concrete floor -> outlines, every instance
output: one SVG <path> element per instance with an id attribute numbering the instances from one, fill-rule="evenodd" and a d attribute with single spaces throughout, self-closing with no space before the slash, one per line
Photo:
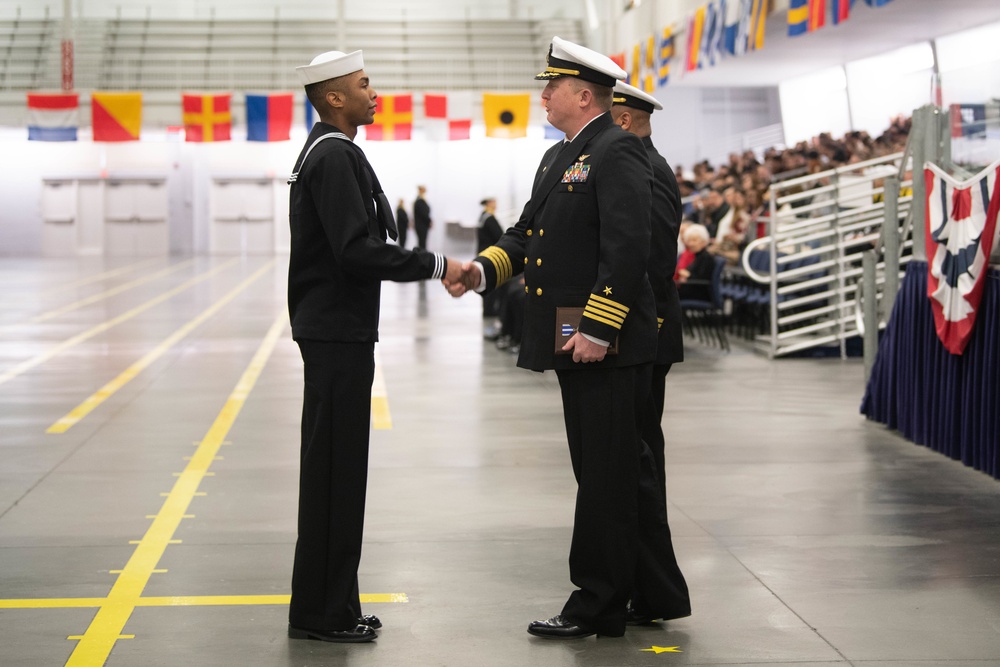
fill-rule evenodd
<path id="1" fill-rule="evenodd" d="M 678 557 L 692 592 L 691 618 L 629 630 L 624 638 L 552 642 L 527 636 L 527 622 L 557 613 L 570 590 L 567 558 L 574 492 L 555 377 L 515 369 L 511 356 L 482 340 L 479 298 L 452 300 L 438 284 L 385 284 L 375 405 L 381 409 L 373 431 L 365 549 L 360 574 L 366 612 L 381 616 L 385 628 L 371 645 L 336 645 L 286 639 L 287 604 L 295 525 L 301 361 L 288 331 L 284 300 L 285 258 L 0 259 L 0 596 L 0 665 L 244 666 L 317 665 L 425 666 L 812 665 L 983 667 L 1000 663 L 1000 485 L 992 479 L 909 442 L 858 415 L 864 374 L 860 359 L 767 360 L 737 346 L 729 355 L 688 341 L 687 359 L 668 376 L 666 416 L 669 511 Z"/>

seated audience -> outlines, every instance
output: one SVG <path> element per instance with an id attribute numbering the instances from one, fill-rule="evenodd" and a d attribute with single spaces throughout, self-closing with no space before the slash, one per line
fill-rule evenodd
<path id="1" fill-rule="evenodd" d="M 686 248 L 693 256 L 692 260 L 685 268 L 678 271 L 679 277 L 677 281 L 679 297 L 682 301 L 689 300 L 712 301 L 713 297 L 712 286 L 712 276 L 715 265 L 715 258 L 708 250 L 710 238 L 708 231 L 702 224 L 692 224 L 685 231 L 681 240 Z"/>

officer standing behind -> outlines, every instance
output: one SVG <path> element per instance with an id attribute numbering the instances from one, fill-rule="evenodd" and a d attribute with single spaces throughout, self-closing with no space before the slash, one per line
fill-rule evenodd
<path id="1" fill-rule="evenodd" d="M 652 144 L 650 119 L 653 111 L 662 109 L 660 102 L 645 92 L 620 81 L 615 84 L 612 118 L 623 129 L 641 139 L 653 170 L 650 255 L 647 267 L 647 275 L 654 293 L 659 331 L 649 396 L 640 425 L 640 432 L 653 457 L 658 489 L 663 496 L 663 507 L 666 512 L 664 437 L 662 423 L 665 393 L 665 379 L 673 363 L 683 361 L 683 343 L 679 297 L 673 277 L 677 262 L 678 235 L 681 219 L 679 190 L 674 172 Z M 669 579 L 664 584 L 674 589 L 674 603 L 665 619 L 690 615 L 691 610 L 687 586 L 671 547 L 669 558 L 662 566 Z M 630 624 L 642 624 L 655 620 L 638 590 L 630 603 L 627 619 Z"/>
<path id="2" fill-rule="evenodd" d="M 318 55 L 309 65 L 296 68 L 320 120 L 312 129 L 290 179 L 290 222 L 291 236 L 288 301 L 292 332 L 303 358 L 305 386 L 302 417 L 298 529 L 289 614 L 288 637 L 339 642 L 364 642 L 373 640 L 381 623 L 375 616 L 362 616 L 357 576 L 361 553 L 368 461 L 371 391 L 382 279 L 406 281 L 460 277 L 461 265 L 438 254 L 406 250 L 385 241 L 396 234 L 391 208 L 363 151 L 353 143 L 359 126 L 373 123 L 377 96 L 366 75 L 361 50 L 347 54 L 333 51 Z"/>
<path id="3" fill-rule="evenodd" d="M 429 205 L 426 200 L 426 187 L 421 184 L 418 188 L 418 196 L 413 205 L 414 227 L 418 239 L 417 246 L 420 249 L 426 249 L 427 236 L 432 224 Z"/>
<path id="4" fill-rule="evenodd" d="M 476 252 L 478 253 L 495 244 L 503 234 L 504 230 L 495 216 L 496 208 L 496 200 L 492 196 L 479 202 L 484 207 L 478 222 Z M 492 318 L 496 321 L 499 316 L 503 301 L 501 292 L 493 292 L 483 298 L 483 318 Z M 486 338 L 493 341 L 500 336 L 499 322 L 495 322 L 486 332 Z"/>
<path id="5" fill-rule="evenodd" d="M 641 140 L 615 126 L 610 114 L 613 85 L 626 73 L 604 55 L 554 36 L 545 68 L 536 78 L 549 81 L 541 95 L 549 123 L 566 133 L 566 141 L 547 150 L 536 172 L 531 196 L 518 221 L 499 241 L 464 266 L 463 282 L 448 288 L 456 297 L 466 289 L 492 291 L 523 270 L 525 281 L 525 321 L 517 365 L 534 371 L 555 370 L 560 386 L 571 461 L 578 488 L 569 562 L 571 579 L 578 589 L 571 593 L 561 612 L 548 620 L 530 622 L 528 633 L 545 638 L 571 639 L 591 635 L 621 636 L 625 633 L 627 601 L 639 589 L 655 614 L 666 613 L 674 592 L 660 586 L 667 579 L 660 566 L 671 549 L 651 457 L 638 432 L 638 413 L 646 401 L 657 336 L 653 294 L 645 274 L 650 242 L 651 169 Z"/>
<path id="6" fill-rule="evenodd" d="M 396 213 L 396 219 L 398 234 L 398 245 L 405 249 L 408 232 L 409 224 L 409 218 L 405 207 L 405 203 L 403 199 L 400 199 L 397 206 Z"/>

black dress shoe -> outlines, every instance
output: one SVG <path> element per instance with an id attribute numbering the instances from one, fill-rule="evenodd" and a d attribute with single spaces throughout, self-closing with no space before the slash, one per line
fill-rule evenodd
<path id="1" fill-rule="evenodd" d="M 364 625 L 369 627 L 373 629 L 378 629 L 382 627 L 382 623 L 378 617 L 374 615 L 363 615 L 357 619 L 358 625 Z"/>
<path id="2" fill-rule="evenodd" d="M 340 643 L 356 643 L 369 642 L 375 639 L 377 635 L 373 628 L 367 625 L 358 624 L 354 629 L 339 631 L 324 631 L 293 627 L 292 625 L 288 625 L 288 637 L 292 639 L 308 639 Z"/>
<path id="3" fill-rule="evenodd" d="M 626 608 L 625 617 L 627 627 L 628 626 L 648 625 L 658 620 L 650 614 L 639 611 L 629 602 Z"/>
<path id="4" fill-rule="evenodd" d="M 561 615 L 557 615 L 547 620 L 542 620 L 534 621 L 530 623 L 527 630 L 529 634 L 545 638 L 556 639 L 577 639 L 593 635 L 594 633 L 581 627 L 570 620 Z"/>

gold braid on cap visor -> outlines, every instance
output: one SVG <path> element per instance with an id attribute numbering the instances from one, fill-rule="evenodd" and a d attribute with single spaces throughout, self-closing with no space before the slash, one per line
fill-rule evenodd
<path id="1" fill-rule="evenodd" d="M 581 74 L 580 70 L 559 68 L 548 66 L 545 71 L 539 74 L 538 77 L 553 78 L 564 75 L 569 76 L 578 76 Z"/>

